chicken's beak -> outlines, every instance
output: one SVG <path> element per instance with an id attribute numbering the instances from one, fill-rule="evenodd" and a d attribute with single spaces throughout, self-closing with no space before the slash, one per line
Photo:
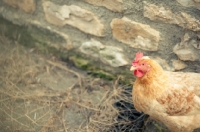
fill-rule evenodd
<path id="1" fill-rule="evenodd" d="M 130 71 L 133 71 L 137 69 L 136 67 L 132 66 L 131 65 Z"/>

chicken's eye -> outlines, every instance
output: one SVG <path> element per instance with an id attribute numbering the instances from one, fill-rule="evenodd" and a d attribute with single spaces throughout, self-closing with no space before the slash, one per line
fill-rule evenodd
<path id="1" fill-rule="evenodd" d="M 142 67 L 143 66 L 146 64 L 142 63 Z"/>

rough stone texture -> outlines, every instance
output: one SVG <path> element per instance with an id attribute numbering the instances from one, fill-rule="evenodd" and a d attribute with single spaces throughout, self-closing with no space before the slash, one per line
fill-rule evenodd
<path id="1" fill-rule="evenodd" d="M 111 46 L 106 46 L 106 48 L 102 50 L 100 50 L 100 58 L 103 62 L 108 64 L 114 67 L 118 67 L 123 66 L 128 64 L 128 61 L 126 61 L 125 57 L 122 52 L 124 51 L 120 48 L 115 47 Z"/>
<path id="2" fill-rule="evenodd" d="M 161 21 L 165 23 L 176 24 L 184 28 L 194 31 L 200 31 L 200 21 L 190 15 L 186 13 L 182 12 L 178 14 L 174 13 L 169 9 L 164 7 L 163 6 L 159 7 L 153 4 L 148 4 L 150 3 L 145 2 L 144 11 L 143 13 L 145 17 L 149 18 L 151 20 L 157 20 Z"/>
<path id="3" fill-rule="evenodd" d="M 27 13 L 33 13 L 34 12 L 36 7 L 35 0 L 3 0 L 5 3 L 15 8 L 20 8 L 18 9 L 22 10 Z"/>
<path id="4" fill-rule="evenodd" d="M 183 6 L 188 7 L 192 7 L 190 6 L 195 7 L 197 7 L 195 8 L 200 9 L 200 1 L 198 0 L 175 0 Z"/>
<path id="5" fill-rule="evenodd" d="M 88 55 L 89 56 L 93 57 L 98 58 L 103 62 L 112 66 L 115 67 L 123 66 L 128 64 L 128 63 L 123 54 L 123 53 L 122 49 L 116 47 L 110 46 L 106 46 L 100 43 L 100 42 L 93 39 L 90 41 L 88 41 L 82 44 L 79 49 L 80 49 L 81 52 Z"/>
<path id="6" fill-rule="evenodd" d="M 173 50 L 176 55 L 177 53 L 177 55 L 179 58 L 180 59 L 184 61 L 195 61 L 200 60 L 200 57 L 199 50 L 194 48 L 193 46 L 196 41 L 194 39 L 190 38 L 188 34 L 185 34 L 183 39 L 180 43 L 175 46 Z"/>
<path id="7" fill-rule="evenodd" d="M 105 48 L 105 46 L 98 41 L 97 41 L 93 39 L 90 40 L 92 41 L 88 41 L 83 43 L 82 44 L 79 49 L 80 49 L 81 52 L 85 54 L 89 55 L 93 57 L 99 57 L 99 52 L 100 50 Z"/>
<path id="8" fill-rule="evenodd" d="M 195 48 L 199 50 L 200 50 L 200 34 L 199 36 L 198 34 L 196 39 L 192 39 L 191 42 L 191 43 L 193 46 Z"/>
<path id="9" fill-rule="evenodd" d="M 144 2 L 145 4 L 144 9 L 144 13 L 143 11 L 144 16 L 150 19 L 151 20 L 158 20 L 168 23 L 173 23 L 173 22 L 175 15 L 176 14 L 173 14 L 171 10 L 162 6 L 160 7 L 157 6 L 153 4 L 150 4 L 146 2 Z"/>
<path id="10" fill-rule="evenodd" d="M 91 12 L 79 7 L 75 5 L 71 5 L 69 6 L 65 5 L 61 6 L 55 4 L 49 1 L 45 1 L 44 3 L 43 1 L 43 6 L 45 14 L 46 20 L 50 23 L 59 26 L 63 26 L 67 24 L 77 28 L 84 32 L 98 36 L 102 36 L 104 28 L 104 26 L 96 16 Z"/>
<path id="11" fill-rule="evenodd" d="M 182 12 L 179 17 L 178 19 L 178 17 L 174 20 L 178 21 L 175 23 L 184 28 L 185 28 L 195 31 L 200 31 L 200 21 L 190 15 L 186 13 L 184 13 Z M 183 20 L 180 20 L 181 19 Z"/>
<path id="12" fill-rule="evenodd" d="M 71 40 L 70 40 L 68 35 L 64 33 L 51 28 L 52 27 L 47 27 L 44 25 L 42 25 L 39 21 L 33 20 L 35 21 L 30 20 L 29 23 L 33 26 L 35 26 L 43 30 L 53 33 L 53 34 L 62 38 L 62 42 L 59 42 L 58 39 L 53 41 L 50 41 L 46 42 L 47 45 L 51 47 L 53 47 L 58 50 L 71 50 L 73 48 L 73 44 L 72 44 Z M 31 32 L 31 36 L 36 39 L 36 40 L 41 41 L 45 39 L 43 36 L 43 38 L 39 36 L 41 35 L 40 34 L 32 33 Z M 57 41 L 57 43 L 54 42 Z M 40 40 L 39 39 L 40 37 Z"/>
<path id="13" fill-rule="evenodd" d="M 163 68 L 165 70 L 170 71 L 174 71 L 174 68 L 171 67 L 166 60 L 161 58 L 157 56 L 151 56 L 150 58 L 154 60 L 160 64 Z"/>
<path id="14" fill-rule="evenodd" d="M 160 39 L 160 37 L 159 32 L 152 28 L 148 25 L 143 24 L 132 21 L 129 19 L 125 17 L 124 17 L 121 19 L 116 18 L 112 20 L 111 24 L 110 24 L 112 29 L 113 35 L 117 40 L 126 44 L 129 44 L 131 47 L 143 49 L 143 50 L 154 51 L 158 50 L 158 43 Z"/>
<path id="15" fill-rule="evenodd" d="M 187 67 L 187 66 L 183 61 L 179 60 L 174 60 L 173 58 L 172 63 L 172 64 L 175 70 L 181 70 Z"/>
<path id="16" fill-rule="evenodd" d="M 122 12 L 123 1 L 121 0 L 102 0 L 104 1 L 100 0 L 82 0 L 88 2 L 88 3 L 93 4 L 99 6 L 103 6 L 110 10 L 114 11 L 115 12 Z"/>

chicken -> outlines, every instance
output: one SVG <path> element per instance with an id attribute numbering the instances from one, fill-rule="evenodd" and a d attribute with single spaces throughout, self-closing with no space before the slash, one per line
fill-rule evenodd
<path id="1" fill-rule="evenodd" d="M 135 59 L 132 63 L 131 70 L 136 77 L 133 87 L 133 92 L 132 90 L 133 98 L 133 102 L 135 107 L 137 111 L 142 112 L 149 115 L 153 118 L 164 123 L 168 127 L 170 131 L 175 132 L 190 132 L 195 129 L 200 127 L 200 74 L 196 73 L 173 72 L 165 71 L 162 68 L 157 62 L 151 59 L 147 56 L 143 56 L 143 53 L 139 52 L 136 55 Z"/>

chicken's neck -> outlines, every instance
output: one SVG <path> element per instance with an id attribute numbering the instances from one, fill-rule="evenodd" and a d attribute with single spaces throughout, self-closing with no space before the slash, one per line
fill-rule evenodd
<path id="1" fill-rule="evenodd" d="M 162 67 L 157 67 L 155 68 L 151 68 L 151 69 L 147 74 L 140 78 L 137 78 L 135 83 L 134 85 L 136 88 L 136 90 L 138 85 L 139 85 L 138 90 L 140 90 L 147 98 L 151 98 L 151 99 L 159 97 L 167 88 L 168 81 L 168 77 L 163 70 Z"/>

